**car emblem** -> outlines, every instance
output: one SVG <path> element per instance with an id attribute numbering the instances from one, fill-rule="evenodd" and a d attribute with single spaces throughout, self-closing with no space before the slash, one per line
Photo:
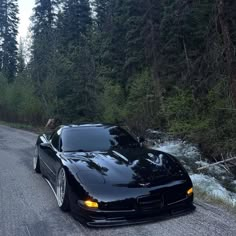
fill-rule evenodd
<path id="1" fill-rule="evenodd" d="M 149 183 L 139 183 L 140 186 L 145 187 L 149 186 L 151 184 Z"/>

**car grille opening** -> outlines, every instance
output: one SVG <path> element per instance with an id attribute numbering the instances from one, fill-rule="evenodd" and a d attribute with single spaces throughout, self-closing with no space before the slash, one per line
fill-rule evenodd
<path id="1" fill-rule="evenodd" d="M 103 203 L 101 207 L 102 210 L 113 211 L 122 211 L 133 210 L 134 208 L 134 206 L 133 201 L 129 200 L 124 200 L 126 201 L 116 201 L 107 203 Z"/>
<path id="2" fill-rule="evenodd" d="M 159 210 L 163 207 L 164 203 L 164 200 L 162 195 L 160 194 L 156 194 L 154 195 L 150 195 L 138 197 L 137 200 L 138 207 L 143 211 L 147 212 L 150 211 L 154 211 Z"/>

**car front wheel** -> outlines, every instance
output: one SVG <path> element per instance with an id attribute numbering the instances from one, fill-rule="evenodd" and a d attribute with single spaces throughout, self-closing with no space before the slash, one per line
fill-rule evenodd
<path id="1" fill-rule="evenodd" d="M 57 176 L 56 187 L 56 194 L 58 205 L 59 206 L 61 210 L 66 211 L 70 210 L 69 209 L 69 187 L 67 183 L 67 179 L 65 169 L 62 167 L 59 171 Z"/>
<path id="2" fill-rule="evenodd" d="M 35 153 L 33 159 L 33 169 L 34 169 L 36 173 L 41 173 L 40 166 L 40 162 L 38 152 L 37 146 L 35 149 Z"/>

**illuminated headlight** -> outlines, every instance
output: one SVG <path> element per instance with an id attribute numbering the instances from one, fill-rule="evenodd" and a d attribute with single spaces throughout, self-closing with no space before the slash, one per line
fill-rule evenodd
<path id="1" fill-rule="evenodd" d="M 191 188 L 187 190 L 187 195 L 190 196 L 193 194 L 193 188 Z"/>
<path id="2" fill-rule="evenodd" d="M 84 200 L 84 205 L 89 208 L 97 209 L 98 207 L 98 203 L 90 200 L 86 200 L 85 202 Z"/>

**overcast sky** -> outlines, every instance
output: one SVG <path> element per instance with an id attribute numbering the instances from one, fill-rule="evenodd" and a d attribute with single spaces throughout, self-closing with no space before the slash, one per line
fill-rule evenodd
<path id="1" fill-rule="evenodd" d="M 32 14 L 32 9 L 34 6 L 35 0 L 18 0 L 19 6 L 19 16 L 20 20 L 19 29 L 19 37 L 26 37 L 28 29 L 30 22 L 30 20 L 29 19 Z"/>

